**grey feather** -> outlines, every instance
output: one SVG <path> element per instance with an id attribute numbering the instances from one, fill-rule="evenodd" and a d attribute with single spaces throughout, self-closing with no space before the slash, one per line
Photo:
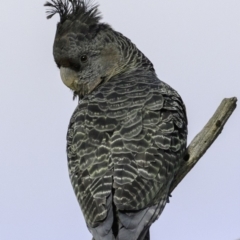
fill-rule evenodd
<path id="1" fill-rule="evenodd" d="M 114 30 L 108 25 L 100 22 L 99 12 L 96 5 L 89 6 L 85 1 L 65 1 L 57 0 L 45 5 L 51 8 L 49 18 L 56 13 L 60 13 L 60 22 L 57 27 L 53 50 L 54 59 L 60 70 L 64 84 L 73 90 L 75 96 L 79 96 L 79 102 L 71 118 L 67 135 L 67 152 L 69 173 L 72 185 L 88 227 L 95 240 L 150 240 L 149 230 L 153 222 L 157 220 L 168 201 L 169 187 L 183 161 L 183 156 L 186 150 L 187 134 L 187 120 L 185 107 L 179 94 L 167 84 L 157 78 L 152 62 L 127 38 Z"/>

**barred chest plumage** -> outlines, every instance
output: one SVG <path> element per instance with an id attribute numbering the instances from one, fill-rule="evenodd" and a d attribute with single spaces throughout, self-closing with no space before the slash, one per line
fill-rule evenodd
<path id="1" fill-rule="evenodd" d="M 112 194 L 114 203 L 119 210 L 135 210 L 144 208 L 150 204 L 157 203 L 164 195 L 168 194 L 169 185 L 179 167 L 186 146 L 187 122 L 185 108 L 181 99 L 177 92 L 157 78 L 154 73 L 148 74 L 141 73 L 130 76 L 112 79 L 84 98 L 80 101 L 70 121 L 67 139 L 67 151 L 70 177 L 77 197 L 87 222 L 90 226 L 103 219 L 107 213 L 106 200 Z"/>

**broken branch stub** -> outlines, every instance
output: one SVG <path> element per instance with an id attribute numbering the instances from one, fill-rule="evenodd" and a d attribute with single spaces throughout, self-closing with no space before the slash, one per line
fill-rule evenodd
<path id="1" fill-rule="evenodd" d="M 185 158 L 186 162 L 181 166 L 179 172 L 175 177 L 171 185 L 170 190 L 170 194 L 182 180 L 201 158 L 222 131 L 225 124 L 235 109 L 236 108 L 237 98 L 233 97 L 234 98 L 227 98 L 223 99 L 221 103 L 217 109 L 214 114 L 205 126 L 195 137 L 187 148 L 187 152 L 184 158 Z"/>

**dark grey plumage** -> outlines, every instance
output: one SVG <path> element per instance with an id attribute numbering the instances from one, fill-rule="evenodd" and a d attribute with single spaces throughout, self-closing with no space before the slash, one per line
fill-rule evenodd
<path id="1" fill-rule="evenodd" d="M 160 215 L 168 199 L 170 185 L 180 166 L 186 148 L 187 128 L 187 119 L 184 105 L 178 93 L 165 83 L 159 80 L 156 75 L 152 64 L 145 56 L 132 42 L 121 34 L 113 30 L 109 25 L 101 23 L 96 4 L 92 6 L 84 1 L 58 0 L 45 4 L 53 9 L 48 13 L 50 18 L 56 13 L 60 14 L 60 22 L 57 27 L 53 50 L 55 62 L 59 68 L 64 83 L 73 90 L 80 99 L 78 105 L 71 118 L 67 136 L 67 153 L 70 178 L 76 195 L 84 215 L 87 225 L 95 240 L 110 240 L 114 239 L 125 240 L 149 240 L 149 229 L 151 225 Z"/>

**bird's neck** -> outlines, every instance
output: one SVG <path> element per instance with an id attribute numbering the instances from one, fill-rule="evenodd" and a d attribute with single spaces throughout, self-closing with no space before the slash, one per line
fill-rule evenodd
<path id="1" fill-rule="evenodd" d="M 114 75 L 125 73 L 129 74 L 129 73 L 141 71 L 142 70 L 148 72 L 148 71 L 153 72 L 155 72 L 154 67 L 152 63 L 136 46 L 136 45 L 131 42 L 132 41 L 120 33 L 115 31 L 109 28 L 109 32 L 105 35 L 110 38 L 113 43 L 114 41 L 118 50 L 119 58 L 120 60 L 114 70 Z"/>

